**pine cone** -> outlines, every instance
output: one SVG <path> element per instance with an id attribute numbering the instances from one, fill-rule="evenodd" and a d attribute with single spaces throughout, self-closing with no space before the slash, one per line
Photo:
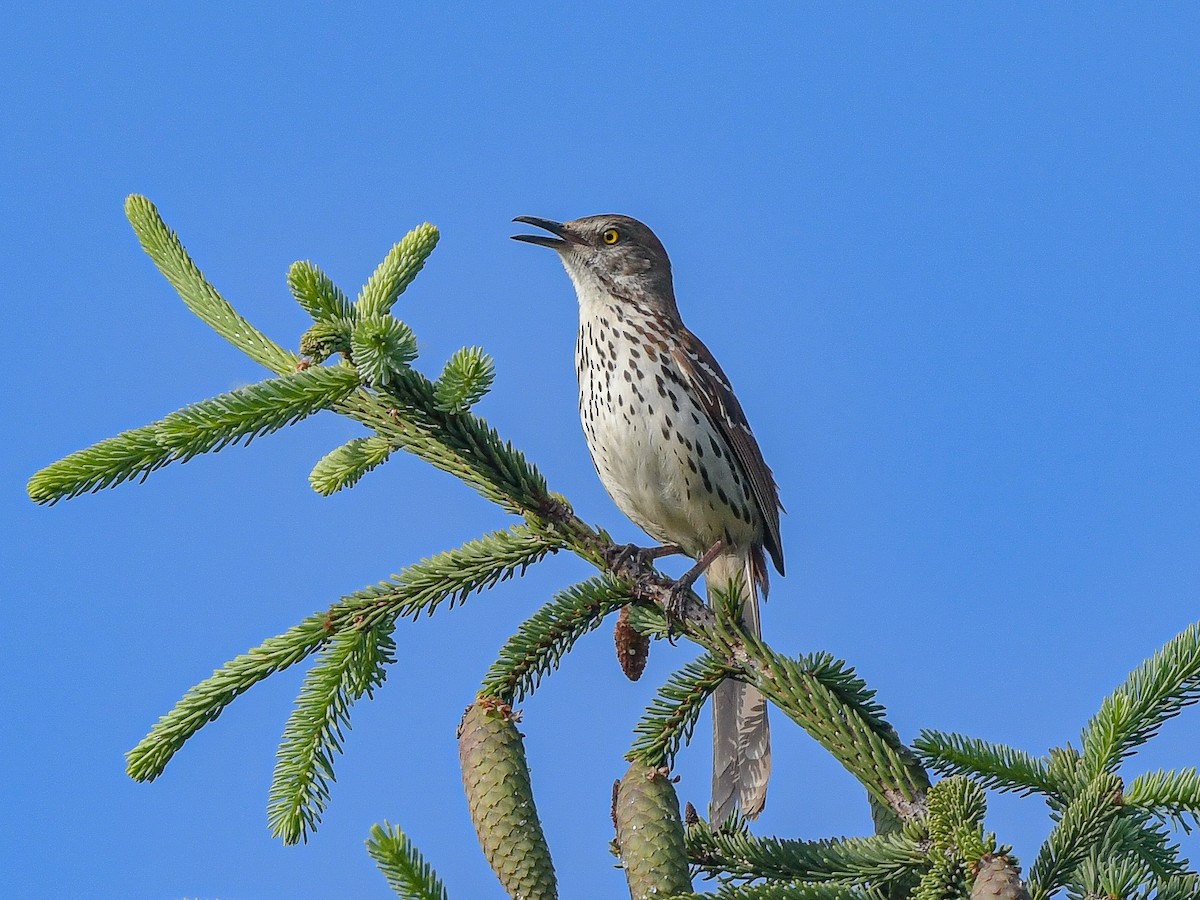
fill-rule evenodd
<path id="1" fill-rule="evenodd" d="M 989 854 L 980 859 L 970 900 L 1030 900 L 1030 896 L 1022 881 L 1019 868 L 1005 855 L 994 856 Z"/>
<path id="2" fill-rule="evenodd" d="M 512 708 L 492 698 L 481 698 L 466 710 L 458 730 L 460 763 L 471 816 L 484 854 L 508 894 L 526 900 L 556 900 L 557 890 L 553 866 L 533 800 L 530 778 L 521 736 L 514 725 Z"/>
<path id="3" fill-rule="evenodd" d="M 666 770 L 633 763 L 620 783 L 615 804 L 615 815 L 617 823 L 617 842 L 633 900 L 647 900 L 691 891 L 683 829 L 675 790 Z"/>
<path id="4" fill-rule="evenodd" d="M 627 605 L 621 608 L 614 632 L 614 639 L 618 661 L 626 677 L 633 682 L 639 680 L 645 669 L 650 648 L 650 638 L 636 630 L 630 623 L 630 607 Z"/>

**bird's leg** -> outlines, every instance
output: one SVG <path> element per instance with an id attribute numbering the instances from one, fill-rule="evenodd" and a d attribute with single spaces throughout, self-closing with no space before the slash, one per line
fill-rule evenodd
<path id="1" fill-rule="evenodd" d="M 695 565 L 672 585 L 664 607 L 669 631 L 672 623 L 682 620 L 688 594 L 697 580 L 726 548 L 726 540 L 720 539 L 696 561 Z"/>
<path id="2" fill-rule="evenodd" d="M 605 552 L 605 560 L 614 572 L 619 572 L 632 562 L 640 569 L 650 565 L 654 561 L 662 557 L 684 553 L 681 547 L 673 544 L 667 544 L 656 547 L 645 548 L 632 544 L 615 545 Z"/>

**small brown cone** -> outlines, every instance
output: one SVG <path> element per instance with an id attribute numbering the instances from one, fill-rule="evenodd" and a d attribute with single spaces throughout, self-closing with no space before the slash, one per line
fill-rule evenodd
<path id="1" fill-rule="evenodd" d="M 481 698 L 467 709 L 458 730 L 460 764 L 471 816 L 484 854 L 509 896 L 526 900 L 555 900 L 557 893 L 554 871 L 547 844 L 534 805 L 529 773 L 521 736 L 514 725 L 512 708 L 494 699 Z"/>
<path id="2" fill-rule="evenodd" d="M 650 648 L 650 638 L 636 630 L 630 622 L 630 607 L 627 605 L 621 608 L 614 632 L 614 637 L 617 659 L 626 677 L 633 682 L 639 680 L 645 669 Z"/>
<path id="3" fill-rule="evenodd" d="M 671 780 L 666 770 L 634 763 L 619 784 L 615 805 L 618 846 L 633 900 L 651 900 L 691 891 L 683 827 L 680 817 L 678 800 Z"/>
<path id="4" fill-rule="evenodd" d="M 989 854 L 984 856 L 979 863 L 975 880 L 970 896 L 971 900 L 1030 900 L 1030 896 L 1021 879 L 1019 869 L 1005 855 L 994 856 Z"/>

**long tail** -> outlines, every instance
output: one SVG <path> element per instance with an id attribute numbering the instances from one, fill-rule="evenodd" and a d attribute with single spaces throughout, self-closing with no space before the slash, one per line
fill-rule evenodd
<path id="1" fill-rule="evenodd" d="M 713 823 L 721 822 L 738 809 L 748 818 L 755 818 L 764 808 L 771 765 L 770 738 L 766 699 L 755 687 L 733 680 L 725 680 L 713 694 L 714 741 L 713 746 L 713 779 L 710 818 Z M 756 636 L 761 630 L 758 598 L 755 591 L 749 556 L 739 553 L 728 553 L 717 557 L 705 572 L 711 604 L 714 587 L 725 589 L 728 584 L 740 584 L 743 592 L 743 623 Z"/>

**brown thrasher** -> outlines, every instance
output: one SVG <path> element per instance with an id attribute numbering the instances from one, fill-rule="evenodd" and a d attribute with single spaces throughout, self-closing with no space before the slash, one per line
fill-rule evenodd
<path id="1" fill-rule="evenodd" d="M 527 216 L 514 219 L 547 230 L 551 235 L 518 235 L 515 239 L 556 249 L 575 287 L 581 312 L 576 354 L 580 413 L 588 447 L 603 485 L 619 508 L 654 539 L 699 561 L 695 572 L 705 571 L 711 604 L 714 588 L 741 592 L 743 623 L 757 635 L 760 628 L 757 594 L 767 595 L 768 577 L 764 549 L 783 574 L 778 489 L 726 376 L 704 344 L 684 326 L 676 306 L 669 259 L 661 242 L 647 226 L 629 217 L 603 214 L 563 223 Z M 771 762 L 766 700 L 755 687 L 727 679 L 713 695 L 714 771 L 710 817 L 718 823 L 738 809 L 751 818 L 763 809 Z"/>

